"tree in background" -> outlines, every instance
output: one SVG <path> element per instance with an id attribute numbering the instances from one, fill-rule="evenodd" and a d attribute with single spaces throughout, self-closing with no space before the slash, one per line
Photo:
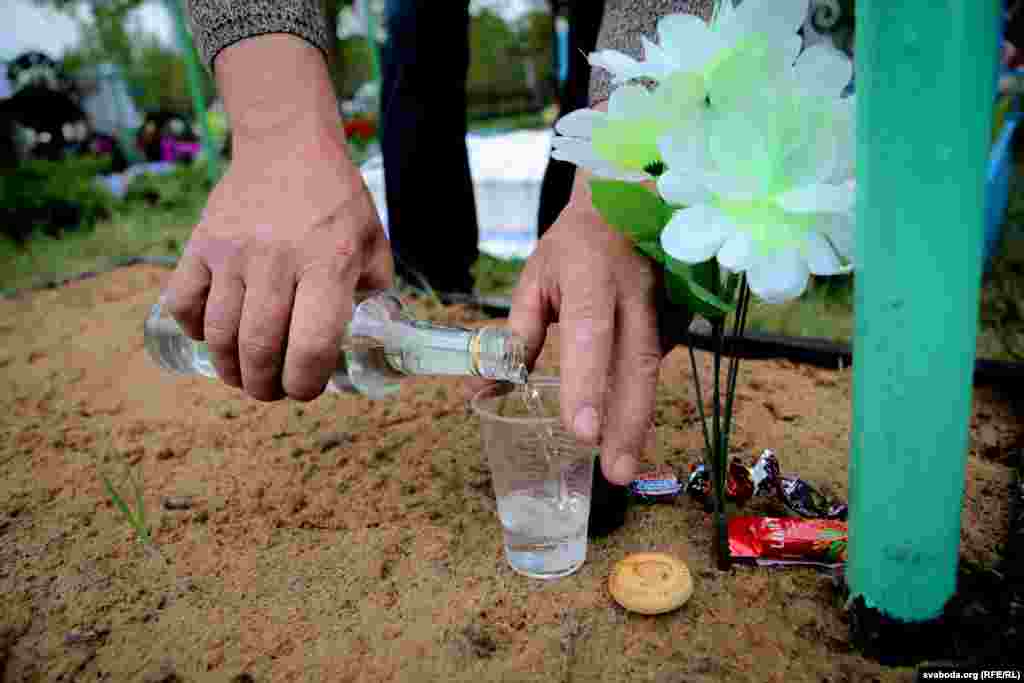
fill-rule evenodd
<path id="1" fill-rule="evenodd" d="M 113 63 L 119 67 L 139 108 L 146 111 L 163 110 L 184 114 L 191 113 L 192 102 L 188 87 L 186 64 L 179 46 L 168 46 L 160 42 L 157 36 L 143 31 L 131 15 L 147 0 L 33 0 L 38 5 L 51 7 L 71 17 L 78 23 L 80 38 L 78 45 L 63 56 L 64 69 L 71 73 L 89 69 L 103 63 Z M 205 69 L 201 75 L 203 93 L 208 100 L 215 95 L 215 85 L 210 74 Z"/>
<path id="2" fill-rule="evenodd" d="M 518 36 L 499 14 L 486 8 L 471 18 L 470 33 L 471 60 L 467 84 L 468 96 L 471 109 L 482 107 L 489 109 L 507 99 L 530 97 L 525 70 L 520 54 L 520 42 Z"/>
<path id="3" fill-rule="evenodd" d="M 517 20 L 513 27 L 520 43 L 521 55 L 532 75 L 532 87 L 535 91 L 535 97 L 542 102 L 551 100 L 557 88 L 554 64 L 554 18 L 551 12 L 545 9 L 532 9 Z"/>

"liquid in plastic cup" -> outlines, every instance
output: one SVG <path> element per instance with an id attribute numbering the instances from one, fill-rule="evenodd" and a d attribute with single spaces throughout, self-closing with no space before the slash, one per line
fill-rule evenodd
<path id="1" fill-rule="evenodd" d="M 586 560 L 593 468 L 598 449 L 580 442 L 562 428 L 559 413 L 559 380 L 555 378 L 530 379 L 529 386 L 539 391 L 542 418 L 527 407 L 522 386 L 503 384 L 489 385 L 473 398 L 471 404 L 480 421 L 483 452 L 490 467 L 500 523 L 503 529 L 506 559 L 513 570 L 528 577 L 546 579 L 564 577 L 577 571 Z"/>

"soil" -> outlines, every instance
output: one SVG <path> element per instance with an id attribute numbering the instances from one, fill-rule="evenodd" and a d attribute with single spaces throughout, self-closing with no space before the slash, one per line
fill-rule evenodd
<path id="1" fill-rule="evenodd" d="M 159 267 L 135 266 L 0 303 L 0 681 L 658 681 L 910 681 L 914 669 L 887 667 L 863 657 L 851 646 L 847 612 L 832 577 L 809 568 L 715 570 L 710 517 L 687 497 L 659 505 L 631 505 L 622 528 L 591 544 L 586 564 L 576 575 L 552 583 L 525 579 L 506 567 L 487 466 L 480 457 L 478 423 L 468 410 L 463 383 L 450 379 L 411 379 L 396 399 L 374 402 L 361 397 L 326 395 L 312 402 L 259 403 L 209 379 L 166 376 L 149 362 L 142 347 L 141 323 L 170 271 Z M 782 361 L 743 361 L 739 383 L 733 446 L 751 461 L 765 448 L 775 449 L 785 474 L 799 475 L 828 495 L 846 499 L 852 372 L 798 366 Z M 1021 400 L 982 386 L 975 390 L 960 547 L 964 563 L 983 570 L 999 567 L 1005 543 L 1012 455 L 1024 442 Z M 607 579 L 614 563 L 631 551 L 670 551 L 688 563 L 695 580 L 694 596 L 682 609 L 655 618 L 626 613 L 608 596 Z M 686 349 L 676 349 L 664 362 L 657 409 L 658 447 L 647 456 L 650 464 L 670 463 L 682 471 L 700 458 L 702 440 Z M 143 497 L 157 551 L 145 551 L 106 493 L 100 474 L 119 485 L 127 467 L 143 478 Z M 420 304 L 421 310 L 441 321 L 476 325 L 481 320 L 471 309 Z M 556 329 L 540 366 L 557 370 Z M 709 384 L 710 356 L 699 353 L 705 388 Z"/>

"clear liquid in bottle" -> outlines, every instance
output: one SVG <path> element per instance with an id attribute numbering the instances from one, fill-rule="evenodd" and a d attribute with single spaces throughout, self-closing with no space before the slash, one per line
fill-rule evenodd
<path id="1" fill-rule="evenodd" d="M 411 375 L 443 375 L 476 376 L 522 384 L 526 381 L 525 350 L 522 341 L 508 330 L 496 327 L 487 327 L 475 330 L 437 325 L 410 317 L 399 298 L 390 291 L 371 296 L 365 295 L 359 298 L 342 344 L 338 365 L 327 386 L 326 391 L 361 394 L 376 399 L 398 392 L 402 378 Z M 152 308 L 144 326 L 144 345 L 151 359 L 161 368 L 179 374 L 197 374 L 211 378 L 217 377 L 206 343 L 189 338 L 171 315 L 165 312 L 159 301 Z"/>

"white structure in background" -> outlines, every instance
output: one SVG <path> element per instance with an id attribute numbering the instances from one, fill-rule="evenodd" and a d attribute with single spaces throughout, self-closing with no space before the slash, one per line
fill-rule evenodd
<path id="1" fill-rule="evenodd" d="M 384 0 L 358 0 L 351 6 L 343 7 L 340 11 L 338 22 L 338 40 L 345 40 L 352 37 L 366 37 L 368 33 L 367 12 L 373 18 L 375 36 L 378 41 L 386 41 L 387 29 L 384 19 L 385 4 Z"/>
<path id="2" fill-rule="evenodd" d="M 0 60 L 0 100 L 11 97 L 13 93 L 13 88 L 7 74 L 7 70 L 8 62 L 4 60 Z"/>
<path id="3" fill-rule="evenodd" d="M 113 64 L 102 64 L 92 69 L 84 70 L 74 75 L 82 85 L 84 96 L 81 103 L 97 132 L 113 135 L 126 128 L 136 128 L 141 125 L 141 117 L 129 93 L 125 82 L 121 75 L 117 66 Z"/>
<path id="4" fill-rule="evenodd" d="M 480 232 L 479 250 L 499 258 L 526 258 L 535 248 L 537 237 L 537 218 L 542 180 L 548 162 L 551 137 L 550 131 L 520 131 L 499 135 L 467 135 L 467 143 Z M 381 157 L 377 156 L 367 161 L 362 167 L 362 173 L 387 231 L 384 172 Z"/>

